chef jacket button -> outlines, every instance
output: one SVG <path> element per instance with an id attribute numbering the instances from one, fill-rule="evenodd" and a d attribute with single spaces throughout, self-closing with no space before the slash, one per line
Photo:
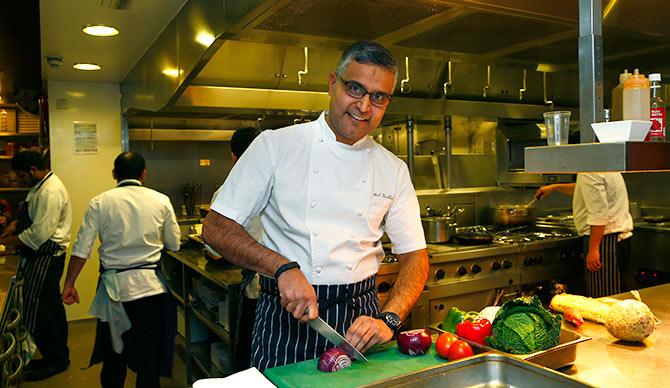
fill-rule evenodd
<path id="1" fill-rule="evenodd" d="M 322 143 L 325 141 L 321 138 L 320 140 L 319 138 L 319 142 Z"/>
<path id="2" fill-rule="evenodd" d="M 316 201 L 312 201 L 310 204 L 311 209 L 312 208 L 315 208 L 317 206 L 317 202 Z"/>
<path id="3" fill-rule="evenodd" d="M 322 271 L 322 267 L 318 266 L 320 267 L 316 267 L 315 270 L 317 273 L 321 273 Z"/>
<path id="4" fill-rule="evenodd" d="M 365 178 L 363 178 L 361 179 L 362 183 L 366 183 L 367 179 Z"/>
<path id="5" fill-rule="evenodd" d="M 352 233 L 350 236 L 352 239 L 356 239 L 357 237 L 357 235 Z"/>
<path id="6" fill-rule="evenodd" d="M 365 150 L 369 153 L 371 151 L 370 148 L 368 148 Z"/>
<path id="7" fill-rule="evenodd" d="M 319 231 L 317 230 L 316 229 L 313 233 L 314 236 L 318 236 L 319 235 Z"/>
<path id="8" fill-rule="evenodd" d="M 362 216 L 363 215 L 363 211 L 361 209 L 357 209 L 356 213 L 357 213 L 358 216 Z"/>
<path id="9" fill-rule="evenodd" d="M 315 174 L 319 172 L 319 169 L 318 168 L 314 168 L 313 170 L 313 174 L 314 172 Z"/>
<path id="10" fill-rule="evenodd" d="M 348 264 L 347 267 L 349 270 L 353 270 L 354 269 L 354 265 L 352 264 Z"/>

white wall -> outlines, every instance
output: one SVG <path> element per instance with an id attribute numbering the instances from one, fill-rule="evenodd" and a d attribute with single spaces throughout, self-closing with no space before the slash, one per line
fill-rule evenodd
<path id="1" fill-rule="evenodd" d="M 60 177 L 69 192 L 72 205 L 72 242 L 74 242 L 90 198 L 115 186 L 111 173 L 114 158 L 121 152 L 121 116 L 119 83 L 98 83 L 55 81 L 48 81 L 49 119 L 52 170 Z M 88 309 L 95 293 L 97 281 L 99 260 L 96 243 L 92 256 L 79 277 L 76 284 L 81 300 L 80 304 L 67 307 L 68 320 L 88 318 Z M 74 121 L 96 122 L 98 134 L 98 153 L 90 155 L 74 155 Z M 64 110 L 63 101 L 68 106 Z"/>

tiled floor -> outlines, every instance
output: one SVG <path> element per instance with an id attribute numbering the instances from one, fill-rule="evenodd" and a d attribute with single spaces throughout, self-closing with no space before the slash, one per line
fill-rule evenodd
<path id="1" fill-rule="evenodd" d="M 94 341 L 95 333 L 95 320 L 85 320 L 83 321 L 70 322 L 69 327 L 69 341 L 71 365 L 67 371 L 42 381 L 36 382 L 24 382 L 21 386 L 27 388 L 41 388 L 45 387 L 54 388 L 100 387 L 99 376 L 101 364 L 96 365 L 90 368 L 86 369 L 91 353 Z M 166 388 L 181 388 L 186 387 L 185 368 L 183 361 L 178 355 L 175 355 L 175 363 L 173 369 L 173 379 L 161 379 L 161 387 Z M 135 374 L 129 371 L 124 386 L 130 388 L 135 386 Z"/>

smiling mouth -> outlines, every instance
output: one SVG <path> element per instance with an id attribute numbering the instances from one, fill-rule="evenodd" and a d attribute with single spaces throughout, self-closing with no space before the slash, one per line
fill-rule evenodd
<path id="1" fill-rule="evenodd" d="M 365 122 L 369 121 L 369 118 L 362 117 L 349 112 L 347 112 L 349 115 L 357 121 Z"/>

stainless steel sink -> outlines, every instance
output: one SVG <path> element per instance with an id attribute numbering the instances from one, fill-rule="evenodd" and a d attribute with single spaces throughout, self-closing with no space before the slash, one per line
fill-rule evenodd
<path id="1" fill-rule="evenodd" d="M 568 387 L 591 387 L 591 386 L 554 371 L 528 362 L 497 354 L 481 354 L 460 361 L 450 362 L 444 365 L 429 368 L 398 377 L 376 382 L 365 387 L 448 387 L 452 388 L 465 387 Z"/>

